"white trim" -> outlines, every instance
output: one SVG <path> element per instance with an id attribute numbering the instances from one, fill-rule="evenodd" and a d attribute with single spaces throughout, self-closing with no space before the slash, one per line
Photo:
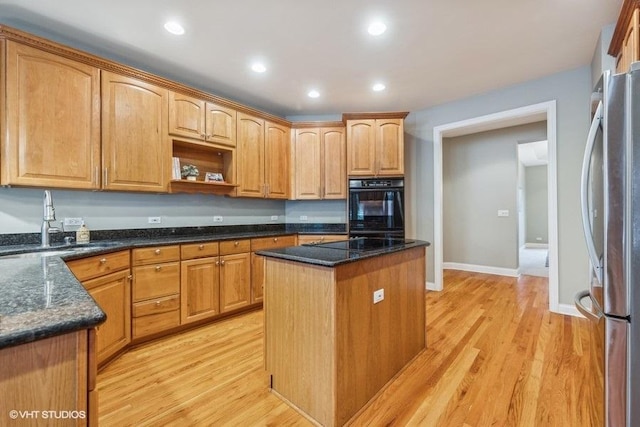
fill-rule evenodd
<path id="1" fill-rule="evenodd" d="M 518 269 L 513 269 L 497 267 L 478 265 L 467 264 L 450 262 L 443 262 L 443 269 L 449 269 L 480 273 L 489 274 L 512 277 L 518 277 L 519 275 Z"/>
<path id="2" fill-rule="evenodd" d="M 436 289 L 435 287 L 435 283 L 431 282 L 426 282 L 426 289 L 429 290 L 437 291 L 441 291 L 443 289 Z"/>
<path id="3" fill-rule="evenodd" d="M 466 128 L 470 130 L 493 125 L 497 128 L 502 127 L 511 120 L 521 120 L 529 116 L 537 116 L 546 114 L 548 150 L 548 165 L 547 169 L 548 177 L 549 269 L 549 310 L 553 312 L 559 312 L 559 282 L 558 259 L 558 219 L 557 196 L 557 181 L 556 134 L 557 130 L 556 111 L 556 100 L 545 102 L 465 120 L 434 127 L 433 133 L 434 155 L 434 258 L 434 289 L 443 290 L 443 204 L 442 149 L 443 137 L 457 133 Z"/>
<path id="4" fill-rule="evenodd" d="M 557 313 L 571 316 L 584 318 L 584 317 L 577 309 L 574 305 L 568 304 L 559 304 Z"/>
<path id="5" fill-rule="evenodd" d="M 549 248 L 549 244 L 547 243 L 525 243 L 524 248 L 527 249 L 547 249 Z"/>

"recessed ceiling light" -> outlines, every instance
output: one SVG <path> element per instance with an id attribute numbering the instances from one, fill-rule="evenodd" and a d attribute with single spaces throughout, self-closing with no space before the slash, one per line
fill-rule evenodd
<path id="1" fill-rule="evenodd" d="M 261 73 L 265 72 L 266 71 L 266 67 L 264 64 L 255 62 L 257 63 L 255 63 L 252 64 L 251 68 L 254 72 Z"/>
<path id="2" fill-rule="evenodd" d="M 370 35 L 377 36 L 383 34 L 386 30 L 387 28 L 385 24 L 379 21 L 378 21 L 371 23 L 368 28 L 368 31 Z"/>
<path id="3" fill-rule="evenodd" d="M 308 92 L 308 96 L 311 98 L 317 98 L 321 95 L 320 94 L 317 90 L 311 90 Z"/>
<path id="4" fill-rule="evenodd" d="M 178 23 L 174 21 L 169 21 L 164 24 L 164 28 L 169 32 L 172 34 L 177 35 L 183 35 L 185 32 L 184 28 Z"/>
<path id="5" fill-rule="evenodd" d="M 372 89 L 377 92 L 385 90 L 386 86 L 385 85 L 381 83 L 377 83 L 372 86 Z"/>

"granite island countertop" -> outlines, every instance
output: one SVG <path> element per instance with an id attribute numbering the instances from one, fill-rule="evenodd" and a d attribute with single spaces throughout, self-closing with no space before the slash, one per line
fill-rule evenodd
<path id="1" fill-rule="evenodd" d="M 402 240 L 393 245 L 386 246 L 378 248 L 372 248 L 348 249 L 348 242 L 335 242 L 297 246 L 257 251 L 256 254 L 263 256 L 310 264 L 330 267 L 374 257 L 419 247 L 426 247 L 430 246 L 430 242 L 412 239 L 400 239 Z M 383 239 L 373 239 L 369 238 L 368 241 L 375 240 L 385 240 Z"/>
<path id="2" fill-rule="evenodd" d="M 67 267 L 65 261 L 122 250 L 154 246 L 160 246 L 201 242 L 246 239 L 294 234 L 298 233 L 279 230 L 257 231 L 218 233 L 182 236 L 165 236 L 157 238 L 131 238 L 114 241 L 95 241 L 88 245 L 54 245 L 44 250 L 37 245 L 24 245 L 0 246 L 0 338 L 0 348 L 17 345 L 96 326 L 105 321 L 106 315 Z"/>

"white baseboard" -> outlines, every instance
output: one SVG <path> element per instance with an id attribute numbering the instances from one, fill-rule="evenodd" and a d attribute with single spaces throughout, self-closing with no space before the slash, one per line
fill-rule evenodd
<path id="1" fill-rule="evenodd" d="M 548 243 L 525 243 L 524 247 L 530 249 L 548 249 L 549 246 Z"/>
<path id="2" fill-rule="evenodd" d="M 518 269 L 513 269 L 496 267 L 476 265 L 448 262 L 443 262 L 443 269 L 450 269 L 489 274 L 499 275 L 503 276 L 514 277 L 518 277 L 519 275 Z"/>
<path id="3" fill-rule="evenodd" d="M 568 304 L 558 304 L 558 309 L 557 313 L 565 315 L 573 316 L 578 317 L 584 317 L 577 309 L 574 305 Z"/>
<path id="4" fill-rule="evenodd" d="M 427 290 L 438 291 L 442 291 L 442 289 L 437 288 L 434 282 L 426 282 L 426 288 Z"/>

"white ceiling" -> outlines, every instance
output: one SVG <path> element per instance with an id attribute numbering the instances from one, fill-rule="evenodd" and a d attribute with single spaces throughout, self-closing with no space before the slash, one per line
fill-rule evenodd
<path id="1" fill-rule="evenodd" d="M 173 0 L 0 0 L 0 22 L 42 35 L 197 87 L 279 115 L 311 115 L 366 111 L 414 111 L 589 64 L 602 26 L 615 22 L 623 0 L 492 0 L 474 1 L 452 0 L 344 0 L 340 1 L 262 0 Z M 375 39 L 365 29 L 373 18 L 384 19 L 388 31 Z M 183 37 L 172 36 L 162 28 L 167 19 L 179 20 L 187 31 Z M 256 74 L 248 68 L 254 59 L 262 59 L 269 69 L 264 74 Z M 388 86 L 384 92 L 373 92 L 370 87 L 379 80 Z M 322 92 L 318 99 L 307 98 L 306 94 L 312 87 Z"/>

